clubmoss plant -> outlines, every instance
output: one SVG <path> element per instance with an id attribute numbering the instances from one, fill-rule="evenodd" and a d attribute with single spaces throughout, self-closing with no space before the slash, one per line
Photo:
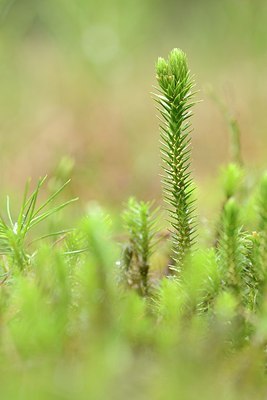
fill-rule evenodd
<path id="1" fill-rule="evenodd" d="M 259 217 L 258 226 L 259 238 L 260 254 L 262 269 L 266 277 L 267 263 L 267 173 L 265 173 L 262 178 L 259 187 L 259 192 L 257 208 L 258 213 Z"/>
<path id="2" fill-rule="evenodd" d="M 223 221 L 225 214 L 225 207 L 227 203 L 230 198 L 239 198 L 242 190 L 243 181 L 244 177 L 244 172 L 242 168 L 238 165 L 234 163 L 230 163 L 222 168 L 221 175 L 221 184 L 223 191 L 224 197 L 219 216 L 219 220 L 216 225 L 215 238 L 214 245 L 217 246 L 219 240 L 221 230 L 222 232 Z"/>
<path id="3" fill-rule="evenodd" d="M 229 163 L 227 166 L 222 169 L 222 185 L 224 192 L 225 197 L 225 201 L 226 201 L 232 197 L 237 196 L 241 189 L 243 184 L 244 176 L 244 170 L 237 164 L 233 163 Z"/>
<path id="4" fill-rule="evenodd" d="M 257 231 L 253 231 L 248 237 L 248 251 L 249 267 L 248 271 L 249 285 L 249 306 L 252 311 L 258 311 L 261 307 L 263 299 L 263 295 L 265 290 L 264 286 L 266 282 L 266 274 L 263 268 L 261 256 L 260 245 L 260 236 Z"/>
<path id="5" fill-rule="evenodd" d="M 164 174 L 163 181 L 164 188 L 163 193 L 164 199 L 167 204 L 170 218 L 170 222 L 173 229 L 173 258 L 175 262 L 175 269 L 178 271 L 182 268 L 185 257 L 190 251 L 194 242 L 195 236 L 195 223 L 194 206 L 192 198 L 193 187 L 190 169 L 190 165 L 191 125 L 189 121 L 192 114 L 191 108 L 194 104 L 192 89 L 194 85 L 193 79 L 188 68 L 186 56 L 184 52 L 178 49 L 173 49 L 167 60 L 159 57 L 156 67 L 157 79 L 159 86 L 159 94 L 155 94 L 155 99 L 158 104 L 161 115 L 161 151 Z"/>
<path id="6" fill-rule="evenodd" d="M 259 183 L 258 189 L 258 193 L 256 197 L 256 208 L 258 219 L 257 223 L 256 230 L 252 232 L 251 237 L 251 246 L 249 254 L 251 262 L 251 281 L 253 286 L 254 298 L 253 304 L 257 309 L 262 304 L 263 296 L 266 289 L 267 277 L 267 174 L 264 173 Z"/>
<path id="7" fill-rule="evenodd" d="M 248 296 L 249 284 L 249 273 L 250 263 L 248 255 L 248 248 L 250 247 L 249 238 L 242 229 L 240 218 L 240 209 L 234 198 L 230 198 L 225 205 L 223 212 L 222 229 L 220 234 L 218 254 L 219 252 L 219 267 L 221 271 L 223 281 L 222 282 L 224 289 L 230 290 L 243 301 L 244 295 Z"/>
<path id="8" fill-rule="evenodd" d="M 149 280 L 150 258 L 155 247 L 156 241 L 155 235 L 156 231 L 157 216 L 158 210 L 156 209 L 152 210 L 152 203 L 143 201 L 139 202 L 134 198 L 130 198 L 126 209 L 123 215 L 125 226 L 129 236 L 129 243 L 123 248 L 122 264 L 126 280 L 130 286 L 134 286 L 143 295 L 147 295 L 149 291 Z"/>

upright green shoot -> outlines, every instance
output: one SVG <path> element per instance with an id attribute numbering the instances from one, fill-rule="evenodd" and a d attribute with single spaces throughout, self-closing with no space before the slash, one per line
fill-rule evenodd
<path id="1" fill-rule="evenodd" d="M 235 198 L 230 198 L 225 205 L 223 211 L 222 225 L 220 235 L 218 252 L 219 256 L 219 267 L 221 271 L 223 288 L 231 291 L 242 301 L 249 293 L 250 277 L 249 279 L 250 270 L 250 263 L 248 255 L 248 250 L 250 246 L 249 237 L 243 232 L 240 220 L 240 212 L 239 207 L 234 199 Z"/>
<path id="2" fill-rule="evenodd" d="M 152 210 L 152 204 L 148 202 L 139 202 L 133 198 L 129 198 L 128 205 L 123 215 L 125 226 L 129 235 L 129 244 L 124 248 L 122 261 L 127 281 L 132 285 L 136 285 L 139 292 L 143 295 L 148 295 L 149 283 L 148 279 L 150 266 L 150 257 L 154 249 L 155 244 L 156 222 L 156 218 L 157 210 Z"/>
<path id="3" fill-rule="evenodd" d="M 190 136 L 191 130 L 191 125 L 189 121 L 192 114 L 191 108 L 194 105 L 192 88 L 195 84 L 188 68 L 186 56 L 183 51 L 174 48 L 171 52 L 167 60 L 159 57 L 156 67 L 157 78 L 159 86 L 159 94 L 155 94 L 155 99 L 159 106 L 159 110 L 162 116 L 160 125 L 161 131 L 161 150 L 164 174 L 163 180 L 164 188 L 164 199 L 167 204 L 170 217 L 170 222 L 174 231 L 173 234 L 173 259 L 176 264 L 174 268 L 178 271 L 182 268 L 185 257 L 190 251 L 194 242 L 195 236 L 195 222 L 194 207 L 192 197 L 193 186 L 190 169 L 191 140 Z"/>
<path id="4" fill-rule="evenodd" d="M 265 272 L 266 270 L 267 264 L 267 173 L 265 173 L 262 178 L 260 183 L 258 201 L 258 205 L 257 203 L 258 209 L 259 220 L 258 223 L 258 229 L 260 237 L 260 255 L 262 267 Z"/>

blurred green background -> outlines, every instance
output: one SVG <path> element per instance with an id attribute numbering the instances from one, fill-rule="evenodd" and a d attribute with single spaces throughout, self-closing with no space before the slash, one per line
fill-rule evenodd
<path id="1" fill-rule="evenodd" d="M 160 198 L 159 133 L 155 109 L 150 93 L 155 82 L 154 65 L 158 56 L 165 56 L 174 47 L 181 47 L 188 55 L 191 71 L 195 74 L 200 99 L 204 100 L 195 107 L 193 143 L 193 168 L 196 181 L 204 188 L 211 187 L 220 165 L 229 159 L 227 126 L 218 108 L 206 93 L 205 87 L 212 86 L 238 119 L 242 133 L 243 158 L 250 167 L 261 168 L 266 164 L 267 122 L 266 114 L 267 86 L 266 64 L 267 60 L 267 0 L 164 0 L 111 0 L 0 0 L 0 179 L 1 191 L 22 189 L 27 176 L 37 177 L 52 173 L 63 156 L 67 155 L 75 161 L 72 188 L 84 201 L 96 199 L 105 205 L 119 206 L 131 194 L 145 199 Z"/>

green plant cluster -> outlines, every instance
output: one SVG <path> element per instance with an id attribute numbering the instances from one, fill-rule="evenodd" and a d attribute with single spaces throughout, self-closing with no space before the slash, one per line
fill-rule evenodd
<path id="1" fill-rule="evenodd" d="M 185 55 L 181 50 L 174 49 L 166 60 L 159 58 L 156 68 L 159 91 L 155 99 L 161 115 L 161 144 L 163 175 L 163 192 L 169 223 L 167 232 L 162 211 L 151 203 L 130 198 L 122 215 L 122 223 L 126 237 L 119 236 L 113 219 L 96 204 L 91 204 L 73 229 L 52 230 L 63 209 L 75 200 L 66 201 L 57 206 L 51 204 L 65 187 L 64 164 L 69 172 L 73 163 L 66 159 L 49 185 L 53 190 L 47 200 L 39 203 L 39 191 L 45 180 L 41 179 L 30 196 L 27 184 L 16 222 L 11 214 L 8 197 L 6 217 L 0 217 L 1 280 L 0 285 L 0 394 L 3 399 L 138 399 L 211 399 L 225 400 L 264 399 L 267 395 L 266 362 L 267 324 L 267 173 L 252 183 L 250 175 L 241 161 L 239 131 L 235 130 L 235 149 L 232 160 L 222 171 L 222 191 L 221 208 L 213 230 L 208 239 L 201 240 L 204 228 L 196 224 L 198 219 L 194 207 L 196 200 L 190 160 L 191 130 L 189 121 L 194 103 L 193 82 Z M 53 220 L 47 233 L 40 237 L 33 231 L 49 218 Z"/>

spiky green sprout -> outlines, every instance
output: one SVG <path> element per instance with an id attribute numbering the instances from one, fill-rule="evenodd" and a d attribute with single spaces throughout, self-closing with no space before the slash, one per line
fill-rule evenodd
<path id="1" fill-rule="evenodd" d="M 164 175 L 163 179 L 164 191 L 164 200 L 168 205 L 171 225 L 173 229 L 173 259 L 175 263 L 174 269 L 178 271 L 182 268 L 186 255 L 190 252 L 195 238 L 195 227 L 194 202 L 192 198 L 193 187 L 190 168 L 191 138 L 190 139 L 191 125 L 189 120 L 192 114 L 191 108 L 194 104 L 192 88 L 195 84 L 188 68 L 187 59 L 185 53 L 178 49 L 173 49 L 167 60 L 159 57 L 156 67 L 157 80 L 159 85 L 159 94 L 155 94 L 155 99 L 159 106 L 159 110 L 162 118 L 160 119 L 161 141 L 161 150 Z"/>
<path id="2" fill-rule="evenodd" d="M 225 217 L 225 207 L 229 199 L 233 197 L 235 198 L 240 197 L 239 195 L 243 184 L 244 172 L 242 168 L 236 164 L 230 163 L 223 168 L 222 167 L 221 176 L 221 185 L 223 189 L 224 195 L 224 199 L 222 204 L 218 222 L 216 225 L 215 237 L 214 244 L 217 248 L 219 239 L 223 224 L 223 220 Z"/>
<path id="3" fill-rule="evenodd" d="M 265 173 L 262 178 L 260 184 L 259 188 L 258 203 L 257 205 L 259 218 L 258 226 L 259 236 L 260 252 L 260 256 L 262 268 L 262 272 L 264 271 L 266 277 L 267 263 L 267 173 Z"/>
<path id="4" fill-rule="evenodd" d="M 267 274 L 267 172 L 262 177 L 259 184 L 258 193 L 256 201 L 256 209 L 258 217 L 257 230 L 252 232 L 251 239 L 251 246 L 249 254 L 251 262 L 251 279 L 253 284 L 254 294 L 254 304 L 258 307 L 261 305 L 263 298 L 264 291 L 266 290 Z"/>
<path id="5" fill-rule="evenodd" d="M 224 188 L 227 199 L 223 207 L 220 228 L 218 246 L 219 244 L 219 267 L 224 271 L 223 275 L 225 279 L 224 285 L 229 288 L 234 289 L 235 293 L 241 296 L 250 309 L 255 310 L 261 305 L 265 288 L 267 275 L 266 271 L 267 259 L 267 208 L 266 204 L 267 194 L 267 174 L 264 174 L 260 182 L 256 202 L 256 206 L 258 217 L 258 223 L 255 231 L 249 234 L 242 229 L 242 223 L 240 213 L 241 209 L 234 198 L 238 195 L 238 190 L 243 177 L 243 170 L 236 165 L 230 164 L 225 171 L 224 178 Z"/>
<path id="6" fill-rule="evenodd" d="M 143 201 L 139 202 L 134 198 L 130 198 L 126 209 L 123 215 L 124 222 L 129 236 L 129 242 L 124 248 L 123 253 L 122 262 L 126 279 L 131 286 L 136 286 L 136 289 L 143 295 L 147 295 L 149 290 L 149 280 L 148 280 L 150 265 L 150 258 L 153 252 L 156 242 L 155 234 L 156 232 L 156 224 L 157 220 L 156 216 L 158 209 L 152 210 L 152 203 Z"/>
<path id="7" fill-rule="evenodd" d="M 240 208 L 234 198 L 230 198 L 224 206 L 221 231 L 220 235 L 218 251 L 219 257 L 218 261 L 221 272 L 223 288 L 231 291 L 242 301 L 248 302 L 249 298 L 251 281 L 250 273 L 251 267 L 249 256 L 249 251 L 251 244 L 249 236 L 243 231 L 240 219 Z"/>
<path id="8" fill-rule="evenodd" d="M 41 188 L 46 180 L 46 176 L 38 181 L 38 183 L 34 191 L 29 196 L 29 180 L 26 185 L 21 207 L 16 221 L 13 220 L 11 213 L 9 196 L 7 199 L 6 205 L 7 217 L 7 221 L 0 215 L 0 254 L 10 259 L 11 261 L 10 265 L 16 265 L 21 271 L 26 267 L 30 260 L 30 256 L 27 250 L 27 238 L 29 233 L 34 227 L 54 214 L 58 212 L 68 205 L 77 200 L 77 198 L 69 200 L 59 205 L 51 206 L 53 201 L 62 191 L 69 182 L 68 181 L 47 198 L 48 199 L 40 205 L 37 205 L 38 196 Z M 67 230 L 50 233 L 43 237 L 56 236 L 67 232 Z"/>

